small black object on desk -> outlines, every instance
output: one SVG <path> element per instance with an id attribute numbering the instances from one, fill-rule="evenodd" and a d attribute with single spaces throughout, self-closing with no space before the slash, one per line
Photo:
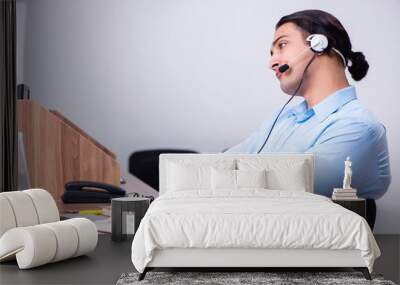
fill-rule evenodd
<path id="1" fill-rule="evenodd" d="M 71 203 L 110 203 L 112 198 L 121 197 L 125 196 L 126 194 L 125 190 L 117 186 L 109 184 L 92 181 L 70 181 L 65 184 L 65 191 L 61 198 L 64 204 Z"/>
<path id="2" fill-rule="evenodd" d="M 111 200 L 111 209 L 112 229 L 112 233 L 111 237 L 113 241 L 122 241 L 126 239 L 128 235 L 134 235 L 138 228 L 140 223 L 146 212 L 150 204 L 150 199 L 146 198 L 141 198 L 123 197 L 121 198 L 115 198 Z"/>

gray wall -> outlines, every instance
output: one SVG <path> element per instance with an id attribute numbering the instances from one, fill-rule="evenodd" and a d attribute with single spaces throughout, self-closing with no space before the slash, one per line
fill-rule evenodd
<path id="1" fill-rule="evenodd" d="M 287 95 L 283 94 L 272 72 L 267 69 L 268 55 L 266 51 L 272 40 L 275 24 L 281 16 L 299 10 L 310 8 L 323 9 L 337 16 L 348 31 L 355 50 L 363 50 L 371 66 L 368 76 L 356 85 L 360 100 L 387 126 L 393 178 L 389 192 L 378 202 L 377 233 L 400 233 L 400 159 L 399 111 L 398 78 L 400 35 L 400 2 L 395 0 L 375 1 L 270 1 L 190 0 L 186 1 L 172 0 L 68 0 L 18 0 L 19 79 L 30 86 L 33 99 L 50 108 L 59 110 L 86 131 L 116 153 L 123 169 L 127 168 L 128 155 L 135 150 L 161 147 L 188 148 L 204 152 L 218 152 L 239 142 L 255 129 L 287 100 Z"/>

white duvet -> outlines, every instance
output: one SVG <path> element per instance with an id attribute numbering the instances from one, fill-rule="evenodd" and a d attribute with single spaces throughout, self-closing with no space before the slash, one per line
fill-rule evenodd
<path id="1" fill-rule="evenodd" d="M 183 191 L 167 193 L 156 199 L 151 205 L 140 224 L 132 244 L 132 261 L 136 269 L 141 273 L 152 258 L 155 249 L 176 248 L 285 248 L 318 249 L 359 249 L 367 267 L 371 273 L 374 261 L 381 254 L 366 220 L 354 213 L 334 203 L 327 198 L 323 196 L 305 192 L 271 190 L 243 189 L 239 191 L 220 191 L 216 192 L 200 191 Z"/>

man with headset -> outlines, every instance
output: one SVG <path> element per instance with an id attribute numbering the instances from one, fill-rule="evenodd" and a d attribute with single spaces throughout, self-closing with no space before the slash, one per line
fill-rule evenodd
<path id="1" fill-rule="evenodd" d="M 315 163 L 314 188 L 316 193 L 330 197 L 334 187 L 341 187 L 343 179 L 343 166 L 347 156 L 351 157 L 353 168 L 352 187 L 358 189 L 358 196 L 367 199 L 367 221 L 373 230 L 376 213 L 375 199 L 379 198 L 386 192 L 391 180 L 388 149 L 385 128 L 357 99 L 355 87 L 350 85 L 344 72 L 347 67 L 354 80 L 359 81 L 366 75 L 369 66 L 362 52 L 353 52 L 348 34 L 338 20 L 331 14 L 318 10 L 304 10 L 282 17 L 277 24 L 271 51 L 269 66 L 275 73 L 282 90 L 291 97 L 279 112 L 263 123 L 261 127 L 242 142 L 226 151 L 225 153 L 301 152 L 309 152 L 314 154 Z M 286 107 L 294 96 L 301 96 L 305 100 L 293 107 Z"/>

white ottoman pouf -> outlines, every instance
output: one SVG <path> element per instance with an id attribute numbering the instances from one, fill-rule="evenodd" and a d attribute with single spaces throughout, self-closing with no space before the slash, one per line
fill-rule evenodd
<path id="1" fill-rule="evenodd" d="M 89 220 L 82 218 L 73 219 L 46 224 L 24 227 L 17 227 L 6 232 L 0 239 L 0 260 L 8 260 L 15 255 L 20 269 L 27 269 L 45 264 L 83 255 L 91 251 L 96 247 L 98 239 L 97 230 L 94 224 Z"/>
<path id="2" fill-rule="evenodd" d="M 57 243 L 51 230 L 40 225 L 16 228 L 7 231 L 0 239 L 0 260 L 4 259 L 7 260 L 13 259 L 16 257 L 19 268 L 24 269 L 35 267 L 51 262 L 52 259 L 57 249 Z"/>
<path id="3" fill-rule="evenodd" d="M 30 190 L 7 192 L 0 193 L 0 262 L 16 258 L 18 265 L 20 269 L 27 269 L 45 264 L 83 255 L 95 249 L 97 244 L 98 238 L 97 228 L 93 222 L 84 218 L 77 218 L 61 221 L 59 221 L 59 213 L 54 200 L 48 192 L 42 189 L 30 189 Z"/>
<path id="4" fill-rule="evenodd" d="M 20 191 L 4 192 L 0 193 L 0 237 L 8 230 L 15 227 L 20 227 L 59 221 L 59 213 L 55 202 L 50 193 L 42 189 L 30 189 L 28 190 Z"/>

